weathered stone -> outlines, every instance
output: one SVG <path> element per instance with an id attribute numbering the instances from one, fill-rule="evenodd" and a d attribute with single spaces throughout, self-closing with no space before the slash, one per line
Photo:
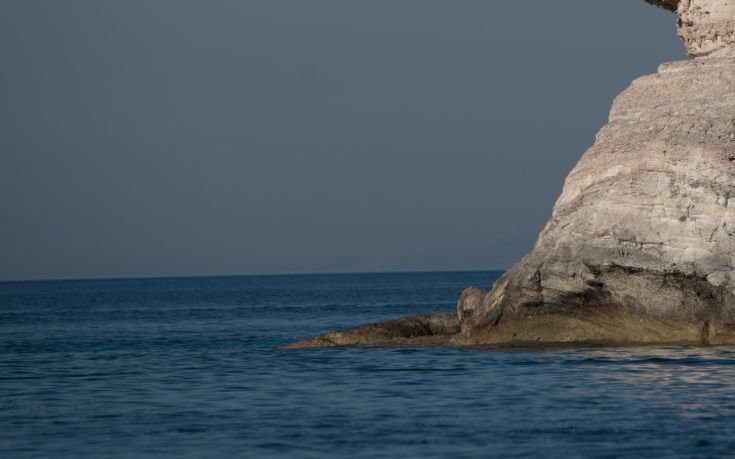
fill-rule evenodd
<path id="1" fill-rule="evenodd" d="M 469 287 L 463 291 L 457 306 L 457 312 L 459 320 L 462 323 L 467 327 L 476 325 L 474 318 L 475 319 L 482 308 L 482 303 L 483 299 L 486 294 L 484 290 L 474 287 Z"/>
<path id="2" fill-rule="evenodd" d="M 457 307 L 457 334 L 442 342 L 458 345 L 481 344 L 596 343 L 606 344 L 675 343 L 735 344 L 735 0 L 651 0 L 660 6 L 678 11 L 679 33 L 692 59 L 660 65 L 657 73 L 639 78 L 615 99 L 607 125 L 598 132 L 595 142 L 570 173 L 548 221 L 532 251 L 496 281 L 489 293 L 473 287 L 464 291 Z M 411 323 L 391 321 L 316 338 L 315 345 L 331 345 L 402 342 L 422 336 Z"/>
<path id="3" fill-rule="evenodd" d="M 690 55 L 696 57 L 706 56 L 715 57 L 735 56 L 735 50 L 733 46 L 735 42 L 735 3 L 731 0 L 679 0 L 677 11 L 680 17 L 679 26 L 679 35 L 684 42 Z"/>
<path id="4" fill-rule="evenodd" d="M 645 0 L 647 3 L 663 8 L 667 9 L 671 11 L 676 11 L 679 1 L 680 0 Z"/>
<path id="5" fill-rule="evenodd" d="M 460 332 L 459 319 L 455 312 L 444 312 L 413 315 L 378 323 L 364 325 L 324 334 L 297 342 L 286 346 L 285 349 L 313 348 L 343 346 L 375 345 L 448 345 L 452 336 Z"/>
<path id="6" fill-rule="evenodd" d="M 611 342 L 735 342 L 735 238 L 735 138 L 735 59 L 733 41 L 735 0 L 683 0 L 678 3 L 680 33 L 693 60 L 664 64 L 656 74 L 639 78 L 615 100 L 608 124 L 598 133 L 596 141 L 570 173 L 551 216 L 532 251 L 495 283 L 492 301 L 483 302 L 468 323 L 462 323 L 463 337 L 454 340 L 463 343 L 525 341 L 543 342 L 600 340 Z"/>

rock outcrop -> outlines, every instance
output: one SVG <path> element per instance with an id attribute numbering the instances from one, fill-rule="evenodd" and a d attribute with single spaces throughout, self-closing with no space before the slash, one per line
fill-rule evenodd
<path id="1" fill-rule="evenodd" d="M 679 32 L 692 59 L 660 66 L 658 73 L 639 78 L 615 100 L 608 124 L 598 133 L 596 141 L 570 173 L 550 218 L 532 252 L 499 279 L 491 292 L 467 290 L 458 304 L 463 336 L 455 341 L 467 343 L 520 341 L 561 342 L 595 340 L 614 342 L 735 342 L 735 98 L 735 62 L 733 36 L 735 29 L 735 0 L 683 0 L 678 2 Z"/>
<path id="2" fill-rule="evenodd" d="M 597 134 L 596 141 L 569 174 L 552 214 L 532 251 L 496 281 L 491 291 L 469 288 L 460 297 L 457 316 L 461 331 L 447 341 L 459 345 L 482 344 L 575 343 L 735 343 L 735 0 L 651 0 L 679 14 L 678 31 L 692 59 L 660 65 L 658 73 L 639 78 L 614 101 L 608 124 Z M 359 344 L 371 341 L 362 334 Z"/>
<path id="3" fill-rule="evenodd" d="M 456 312 L 418 314 L 378 323 L 368 324 L 356 327 L 324 334 L 285 346 L 288 349 L 302 348 L 371 345 L 375 346 L 386 345 L 445 345 L 450 344 L 452 338 L 460 332 L 460 323 Z"/>
<path id="4" fill-rule="evenodd" d="M 690 56 L 695 57 L 735 57 L 735 3 L 731 0 L 679 0 L 677 11 L 680 18 L 678 23 L 679 35 L 682 39 Z"/>

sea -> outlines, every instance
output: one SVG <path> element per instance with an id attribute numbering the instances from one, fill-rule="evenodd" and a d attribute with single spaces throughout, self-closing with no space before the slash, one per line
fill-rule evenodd
<path id="1" fill-rule="evenodd" d="M 468 286 L 489 287 L 501 272 L 426 272 L 408 273 L 340 274 L 22 282 L 0 282 L 0 458 L 487 458 L 641 458 L 645 457 L 712 458 L 735 456 L 735 347 L 539 348 L 500 349 L 492 348 L 371 347 L 287 350 L 280 347 L 295 340 L 334 329 L 421 312 L 453 309 L 462 290 Z"/>

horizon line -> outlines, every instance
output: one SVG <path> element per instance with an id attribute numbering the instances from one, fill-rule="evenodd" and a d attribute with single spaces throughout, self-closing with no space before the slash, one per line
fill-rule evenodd
<path id="1" fill-rule="evenodd" d="M 435 269 L 417 270 L 353 271 L 325 271 L 303 272 L 286 272 L 280 273 L 276 272 L 240 274 L 166 275 L 147 275 L 84 277 L 60 277 L 38 278 L 0 279 L 0 284 L 11 283 L 56 282 L 94 281 L 136 280 L 175 279 L 214 278 L 247 277 L 303 276 L 333 275 L 376 274 L 400 274 L 423 273 L 445 273 L 478 272 L 504 272 L 509 268 L 490 268 L 488 269 Z"/>

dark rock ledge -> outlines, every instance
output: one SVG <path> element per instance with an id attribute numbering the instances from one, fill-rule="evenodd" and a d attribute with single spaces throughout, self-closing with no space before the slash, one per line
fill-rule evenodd
<path id="1" fill-rule="evenodd" d="M 456 314 L 447 312 L 413 315 L 377 323 L 373 323 L 323 334 L 286 345 L 285 349 L 368 346 L 381 347 L 412 346 L 422 347 L 427 346 L 536 347 L 563 346 L 581 347 L 654 345 L 718 345 L 735 344 L 735 326 L 708 320 L 691 323 L 631 315 L 612 310 L 601 309 L 594 312 L 563 313 L 534 315 L 512 319 L 482 330 L 478 333 L 464 334 L 460 332 L 460 323 Z"/>
<path id="2" fill-rule="evenodd" d="M 285 346 L 286 349 L 310 348 L 369 345 L 377 346 L 416 345 L 427 345 L 431 346 L 448 345 L 452 337 L 461 331 L 459 319 L 455 311 L 412 315 L 379 323 L 368 324 L 324 334 L 310 338 Z"/>

